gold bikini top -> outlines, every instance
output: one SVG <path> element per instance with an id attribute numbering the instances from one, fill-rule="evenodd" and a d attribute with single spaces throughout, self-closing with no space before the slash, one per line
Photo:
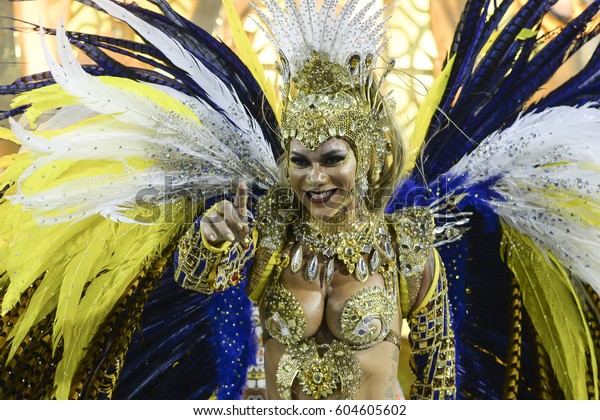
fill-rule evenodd
<path id="1" fill-rule="evenodd" d="M 367 348 L 385 339 L 391 327 L 396 311 L 401 307 L 404 317 L 415 302 L 425 259 L 431 252 L 434 236 L 433 218 L 428 208 L 409 208 L 388 215 L 374 214 L 359 206 L 354 214 L 344 220 L 344 229 L 339 228 L 341 224 L 326 225 L 304 220 L 295 211 L 290 209 L 293 198 L 271 192 L 260 201 L 257 213 L 256 224 L 260 237 L 246 289 L 251 300 L 262 302 L 267 332 L 283 344 L 290 345 L 301 341 L 306 328 L 305 314 L 299 301 L 280 283 L 280 274 L 288 265 L 293 273 L 302 272 L 306 281 L 315 281 L 319 260 L 324 262 L 324 281 L 331 281 L 333 276 L 334 260 L 344 265 L 358 282 L 364 283 L 371 273 L 378 273 L 383 276 L 385 287 L 366 287 L 346 301 L 340 316 L 340 329 L 345 340 L 356 349 Z M 303 261 L 304 251 L 299 248 L 309 249 L 314 256 L 307 261 Z M 302 244 L 292 254 L 292 242 Z M 374 327 L 377 320 L 382 328 Z M 322 257 L 315 258 L 316 253 Z"/>
<path id="2" fill-rule="evenodd" d="M 355 350 L 366 349 L 384 340 L 390 331 L 397 309 L 396 293 L 376 286 L 362 289 L 345 302 L 340 318 L 341 332 L 348 345 Z M 269 334 L 282 343 L 288 345 L 293 345 L 298 343 L 302 340 L 306 326 L 305 315 L 300 303 L 293 294 L 281 285 L 280 280 L 276 280 L 266 289 L 264 310 L 265 316 L 265 326 Z M 380 328 L 373 324 L 379 320 Z"/>

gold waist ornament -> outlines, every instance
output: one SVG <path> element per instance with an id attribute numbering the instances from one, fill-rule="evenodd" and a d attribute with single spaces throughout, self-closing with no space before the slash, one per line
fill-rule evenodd
<path id="1" fill-rule="evenodd" d="M 291 389 L 296 377 L 304 392 L 316 399 L 326 398 L 339 389 L 342 399 L 354 399 L 360 387 L 362 376 L 362 370 L 356 355 L 348 345 L 336 339 L 327 344 L 317 344 L 314 338 L 307 338 L 296 345 L 288 347 L 279 362 L 276 376 L 279 395 L 282 399 L 291 399 L 292 395 Z"/>

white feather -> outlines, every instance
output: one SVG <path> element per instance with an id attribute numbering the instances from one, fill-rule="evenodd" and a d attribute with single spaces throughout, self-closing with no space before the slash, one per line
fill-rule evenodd
<path id="1" fill-rule="evenodd" d="M 30 150 L 35 160 L 22 174 L 17 183 L 17 193 L 8 198 L 33 212 L 39 223 L 57 223 L 98 214 L 120 221 L 139 222 L 130 218 L 128 211 L 138 205 L 140 191 L 154 191 L 153 204 L 168 203 L 183 195 L 203 200 L 203 194 L 219 193 L 238 178 L 253 180 L 263 187 L 273 185 L 277 179 L 276 163 L 258 125 L 241 104 L 238 97 L 173 39 L 124 12 L 125 17 L 135 21 L 138 30 L 146 30 L 152 33 L 150 37 L 164 53 L 166 48 L 174 49 L 168 57 L 182 65 L 191 64 L 190 75 L 205 78 L 198 83 L 206 87 L 219 106 L 227 111 L 224 116 L 201 100 L 164 86 L 148 85 L 167 94 L 187 107 L 197 116 L 198 120 L 166 109 L 144 96 L 132 91 L 107 84 L 100 78 L 87 74 L 76 60 L 62 24 L 56 30 L 59 63 L 54 58 L 45 43 L 45 35 L 40 31 L 45 54 L 53 76 L 62 89 L 77 99 L 77 104 L 48 112 L 49 117 L 36 131 L 60 130 L 49 137 L 26 129 L 27 120 L 10 120 L 11 128 L 26 150 Z M 63 183 L 35 194 L 24 187 L 29 177 L 40 170 L 45 170 L 58 161 L 86 161 L 125 162 L 124 173 L 89 177 Z M 141 170 L 131 167 L 126 163 L 133 158 L 152 163 L 148 169 Z M 125 10 L 111 3 L 98 1 L 113 13 Z"/>
<path id="2" fill-rule="evenodd" d="M 527 234 L 535 240 L 541 248 L 551 251 L 562 264 L 600 293 L 600 237 L 598 230 L 600 219 L 600 143 L 597 138 L 600 131 L 600 110 L 592 106 L 578 107 L 565 107 L 549 108 L 540 113 L 521 116 L 513 125 L 486 138 L 473 153 L 466 156 L 453 167 L 447 175 L 449 179 L 467 174 L 466 188 L 489 179 L 499 178 L 493 188 L 504 200 L 494 200 L 490 203 L 498 214 L 507 224 Z"/>
<path id="3" fill-rule="evenodd" d="M 375 56 L 379 52 L 383 37 L 381 17 L 386 8 L 379 8 L 374 0 L 363 2 L 356 0 L 348 0 L 342 7 L 341 11 L 336 15 L 336 11 L 342 0 L 326 0 L 320 8 L 314 1 L 306 2 L 300 7 L 294 0 L 285 0 L 286 12 L 273 0 L 264 0 L 270 16 L 257 9 L 256 10 L 268 29 L 267 36 L 289 63 L 292 76 L 296 74 L 313 52 L 324 54 L 333 62 L 345 66 L 349 57 L 357 52 L 362 58 L 370 53 Z"/>

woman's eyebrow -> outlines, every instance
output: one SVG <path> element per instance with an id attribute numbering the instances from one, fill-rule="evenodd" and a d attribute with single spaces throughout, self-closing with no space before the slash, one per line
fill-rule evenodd
<path id="1" fill-rule="evenodd" d="M 344 150 L 331 150 L 326 152 L 325 152 L 319 157 L 324 158 L 325 158 L 333 156 L 341 155 L 345 156 L 348 152 Z M 291 156 L 306 158 L 308 158 L 308 155 L 298 151 L 293 151 L 293 150 L 289 152 Z"/>
<path id="2" fill-rule="evenodd" d="M 322 157 L 325 157 L 323 158 L 340 155 L 346 156 L 344 155 L 348 153 L 344 150 L 333 150 L 323 153 Z"/>
<path id="3" fill-rule="evenodd" d="M 306 155 L 301 152 L 295 151 L 290 151 L 290 155 L 293 155 L 297 157 L 306 157 Z"/>

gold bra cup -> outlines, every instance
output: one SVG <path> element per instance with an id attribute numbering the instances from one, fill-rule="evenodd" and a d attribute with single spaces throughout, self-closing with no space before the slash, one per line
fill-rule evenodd
<path id="1" fill-rule="evenodd" d="M 391 328 L 396 309 L 396 303 L 393 295 L 379 287 L 374 286 L 361 290 L 346 301 L 340 317 L 340 326 L 343 337 L 347 340 L 352 348 L 356 350 L 366 349 L 384 340 Z M 265 315 L 265 326 L 269 334 L 283 344 L 288 345 L 298 343 L 303 337 L 306 326 L 304 311 L 295 296 L 280 284 L 276 283 L 267 290 L 264 309 Z M 376 320 L 380 322 L 380 329 L 375 324 Z"/>
<path id="2" fill-rule="evenodd" d="M 264 309 L 265 317 L 265 326 L 269 334 L 283 344 L 290 345 L 299 342 L 302 338 L 305 330 L 306 324 L 304 312 L 298 300 L 286 289 L 278 282 L 267 290 Z"/>
<path id="3" fill-rule="evenodd" d="M 384 289 L 374 286 L 362 290 L 351 297 L 345 304 L 340 317 L 341 331 L 344 338 L 351 343 L 352 348 L 359 350 L 368 348 L 384 340 L 391 328 L 396 312 L 396 302 L 393 294 L 387 293 Z M 374 321 L 379 321 L 380 325 L 380 331 Z"/>

